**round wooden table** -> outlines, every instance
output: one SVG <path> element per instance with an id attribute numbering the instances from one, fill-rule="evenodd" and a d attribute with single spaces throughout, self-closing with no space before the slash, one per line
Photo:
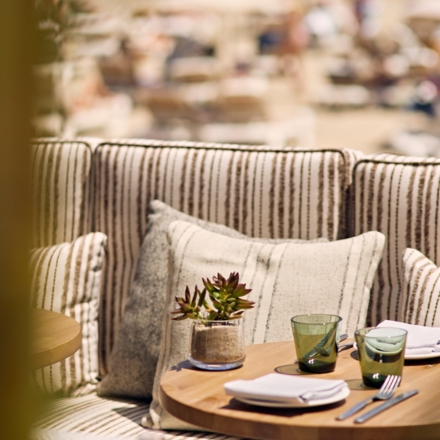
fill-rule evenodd
<path id="1" fill-rule="evenodd" d="M 76 320 L 63 314 L 36 308 L 31 310 L 32 326 L 32 334 L 30 362 L 31 368 L 40 368 L 54 363 L 64 359 L 76 352 L 81 347 L 81 326 Z"/>
<path id="2" fill-rule="evenodd" d="M 161 380 L 160 399 L 165 409 L 178 418 L 211 431 L 255 439 L 354 440 L 419 440 L 440 439 L 440 358 L 405 363 L 402 382 L 396 394 L 418 388 L 419 394 L 392 407 L 362 424 L 354 424 L 353 417 L 337 422 L 334 418 L 367 396 L 375 394 L 377 390 L 364 388 L 362 384 L 359 364 L 356 351 L 352 349 L 342 351 L 339 355 L 335 372 L 309 376 L 331 379 L 344 379 L 349 385 L 350 395 L 342 401 L 325 406 L 303 409 L 286 409 L 266 408 L 245 404 L 225 394 L 223 384 L 229 381 L 239 379 L 252 379 L 272 372 L 278 367 L 291 374 L 301 374 L 294 363 L 295 353 L 293 342 L 280 342 L 255 345 L 247 347 L 247 356 L 243 367 L 233 370 L 221 372 L 204 371 L 193 368 L 187 360 L 164 374 Z M 374 402 L 367 407 L 366 411 L 383 402 Z"/>

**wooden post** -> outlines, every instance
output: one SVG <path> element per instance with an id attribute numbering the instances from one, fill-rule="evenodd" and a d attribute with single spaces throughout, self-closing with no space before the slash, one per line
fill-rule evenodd
<path id="1" fill-rule="evenodd" d="M 33 21 L 33 1 L 1 0 L 0 5 L 0 438 L 23 440 L 27 439 L 30 425 L 34 419 L 36 404 L 29 383 L 29 363 L 28 352 L 30 332 L 29 327 L 29 305 L 28 270 L 30 226 L 30 138 L 31 134 L 30 125 L 32 94 L 31 65 L 34 51 L 32 46 L 35 32 Z"/>

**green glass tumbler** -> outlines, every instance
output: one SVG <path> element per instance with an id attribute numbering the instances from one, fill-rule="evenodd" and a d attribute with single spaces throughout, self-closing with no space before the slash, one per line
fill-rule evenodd
<path id="1" fill-rule="evenodd" d="M 340 316 L 328 314 L 308 314 L 306 315 L 298 315 L 291 318 L 291 322 L 299 369 L 304 372 L 317 373 L 327 373 L 335 370 L 337 355 L 337 344 L 339 336 L 339 329 L 342 318 Z"/>
<path id="2" fill-rule="evenodd" d="M 363 384 L 369 387 L 380 388 L 388 375 L 395 375 L 402 376 L 407 333 L 407 331 L 399 328 L 370 327 L 355 331 L 355 338 L 362 376 Z"/>

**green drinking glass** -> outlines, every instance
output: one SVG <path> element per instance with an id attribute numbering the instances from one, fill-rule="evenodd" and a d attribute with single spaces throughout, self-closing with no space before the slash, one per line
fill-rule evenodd
<path id="1" fill-rule="evenodd" d="M 335 370 L 337 355 L 337 344 L 339 336 L 340 323 L 342 319 L 340 316 L 328 314 L 309 314 L 305 315 L 298 315 L 291 318 L 291 324 L 298 362 L 299 368 L 302 372 L 319 373 L 327 373 Z"/>
<path id="2" fill-rule="evenodd" d="M 380 388 L 388 375 L 393 375 L 402 376 L 407 333 L 407 331 L 399 328 L 391 328 L 369 327 L 355 331 L 355 337 L 362 376 L 363 384 L 369 387 Z"/>

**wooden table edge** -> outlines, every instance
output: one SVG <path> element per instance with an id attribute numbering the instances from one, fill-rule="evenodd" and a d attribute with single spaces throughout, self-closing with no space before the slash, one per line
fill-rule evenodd
<path id="1" fill-rule="evenodd" d="M 298 425 L 273 426 L 268 428 L 268 424 L 257 420 L 251 422 L 254 428 L 251 433 L 244 427 L 245 423 L 238 424 L 233 430 L 227 429 L 232 419 L 241 420 L 237 411 L 231 411 L 223 407 L 224 412 L 204 410 L 199 407 L 195 407 L 188 403 L 174 398 L 167 393 L 168 386 L 161 381 L 159 394 L 162 406 L 171 414 L 187 422 L 206 430 L 234 436 L 240 436 L 250 438 L 275 439 L 311 438 L 316 439 L 339 438 L 355 438 L 360 440 L 373 438 L 390 440 L 399 439 L 411 440 L 430 439 L 435 440 L 440 428 L 440 420 L 427 424 L 423 422 L 418 424 L 391 426 L 374 426 L 374 419 L 364 424 L 354 425 L 352 421 L 335 422 L 332 426 L 317 427 Z M 255 436 L 254 432 L 260 429 L 261 436 Z M 347 408 L 337 410 L 341 412 Z M 352 430 L 356 428 L 356 435 Z"/>
<path id="2" fill-rule="evenodd" d="M 73 318 L 61 313 L 40 309 L 33 309 L 34 315 L 37 314 L 37 316 L 46 320 L 49 319 L 59 325 L 62 321 L 63 331 L 55 345 L 48 347 L 38 347 L 38 341 L 35 341 L 33 347 L 32 345 L 29 359 L 31 368 L 36 369 L 44 367 L 63 360 L 72 355 L 81 347 L 82 337 L 81 325 Z M 31 317 L 35 320 L 35 316 Z"/>
<path id="3" fill-rule="evenodd" d="M 217 413 L 212 413 L 188 406 L 191 410 L 190 415 L 184 421 L 204 430 L 210 432 L 248 439 L 279 440 L 284 439 L 288 440 L 301 439 L 350 439 L 363 440 L 361 439 L 388 440 L 401 439 L 408 440 L 418 440 L 422 439 L 439 440 L 438 433 L 440 429 L 440 423 L 428 425 L 370 427 L 365 425 L 356 425 L 356 432 L 353 431 L 354 426 L 340 425 L 329 427 L 289 426 L 287 432 L 282 433 L 278 426 L 274 425 L 269 429 L 266 423 L 253 422 L 255 431 L 259 429 L 262 435 L 257 436 L 245 429 L 241 429 L 240 425 L 233 430 L 229 430 L 231 415 L 223 416 Z M 161 385 L 160 390 L 160 397 L 161 405 L 172 415 L 176 417 L 181 414 L 182 403 L 167 396 Z M 234 417 L 239 421 L 240 417 Z M 175 411 L 177 406 L 179 410 Z"/>

